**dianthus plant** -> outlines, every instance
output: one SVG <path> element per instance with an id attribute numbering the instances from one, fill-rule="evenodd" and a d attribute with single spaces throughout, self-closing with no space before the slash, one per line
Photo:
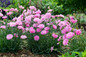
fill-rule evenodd
<path id="1" fill-rule="evenodd" d="M 30 6 L 29 9 L 23 11 L 23 12 L 19 17 L 13 18 L 11 22 L 8 23 L 8 27 L 9 26 L 13 28 L 15 27 L 19 30 L 22 30 L 22 34 L 23 33 L 20 38 L 23 39 L 29 38 L 28 39 L 28 47 L 29 47 L 31 51 L 35 50 L 35 52 L 42 52 L 42 51 L 46 53 L 47 53 L 45 50 L 52 52 L 55 47 L 60 47 L 58 46 L 63 44 L 64 46 L 68 45 L 68 41 L 76 34 L 75 31 L 76 30 L 71 29 L 74 27 L 69 23 L 75 23 L 78 21 L 73 18 L 75 17 L 70 16 L 70 19 L 65 19 L 64 15 L 52 15 L 51 12 L 53 10 L 48 10 L 48 12 L 44 14 L 43 13 L 42 15 L 40 10 L 35 8 L 34 6 Z M 79 34 L 77 35 L 81 34 L 81 32 L 79 29 L 78 32 Z M 26 35 L 23 35 L 24 34 Z M 47 49 L 48 48 L 50 49 Z"/>

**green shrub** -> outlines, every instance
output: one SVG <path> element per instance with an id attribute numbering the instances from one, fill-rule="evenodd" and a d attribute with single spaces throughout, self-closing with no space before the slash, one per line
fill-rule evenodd
<path id="1" fill-rule="evenodd" d="M 49 33 L 45 35 L 40 35 L 40 33 L 37 33 L 35 34 L 27 34 L 28 36 L 27 43 L 28 45 L 27 46 L 29 50 L 33 53 L 38 54 L 51 54 L 55 52 L 57 53 L 62 52 L 62 45 L 63 45 L 60 40 L 60 42 L 58 42 L 58 38 L 54 39 L 51 35 L 53 34 L 51 33 Z M 34 36 L 37 34 L 38 35 L 39 35 L 40 39 L 38 41 L 34 40 Z M 51 47 L 54 47 L 53 51 L 51 51 Z M 56 43 L 61 43 L 59 45 Z"/>
<path id="2" fill-rule="evenodd" d="M 70 41 L 69 45 L 69 49 L 70 47 L 69 51 L 84 51 L 86 48 L 86 32 L 83 31 L 81 35 L 73 37 L 74 38 Z"/>
<path id="3" fill-rule="evenodd" d="M 14 35 L 14 33 L 18 34 L 18 32 L 21 32 L 19 31 L 14 28 L 11 28 L 9 27 L 5 29 L 0 28 L 0 52 L 16 52 L 21 49 L 20 46 L 21 41 L 19 37 L 12 36 L 14 37 L 10 40 L 7 40 L 6 37 L 9 33 L 10 34 Z M 17 35 L 19 36 L 21 35 Z"/>

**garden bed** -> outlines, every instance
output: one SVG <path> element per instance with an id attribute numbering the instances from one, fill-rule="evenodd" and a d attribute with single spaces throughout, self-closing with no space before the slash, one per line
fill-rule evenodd
<path id="1" fill-rule="evenodd" d="M 65 55 L 69 57 L 72 56 L 72 52 L 75 53 L 72 51 L 76 51 L 81 52 L 85 50 L 86 42 L 86 34 L 84 30 L 82 29 L 77 29 L 79 28 L 77 24 L 79 23 L 76 23 L 80 20 L 78 20 L 73 16 L 65 16 L 61 14 L 59 15 L 52 15 L 52 10 L 50 9 L 44 14 L 42 14 L 41 10 L 40 10 L 33 6 L 30 6 L 30 7 L 26 9 L 21 5 L 20 4 L 19 9 L 15 8 L 11 8 L 10 10 L 8 9 L 4 9 L 4 10 L 7 14 L 5 15 L 4 16 L 3 11 L 1 8 L 0 17 L 1 18 L 3 19 L 0 25 L 0 50 L 1 54 L 0 52 L 0 57 L 59 57 L 57 56 L 62 55 L 62 57 L 63 57 L 64 53 L 67 52 L 69 53 L 66 53 L 70 55 L 71 56 Z M 76 52 L 74 56 L 73 54 L 74 57 L 76 56 Z"/>
<path id="2" fill-rule="evenodd" d="M 31 53 L 29 50 L 20 50 L 22 51 L 18 51 L 17 53 L 0 53 L 0 57 L 59 57 L 55 54 L 49 55 L 39 55 Z"/>

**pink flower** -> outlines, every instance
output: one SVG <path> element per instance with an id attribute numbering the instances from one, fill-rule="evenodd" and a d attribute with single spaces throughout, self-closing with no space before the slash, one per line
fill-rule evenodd
<path id="1" fill-rule="evenodd" d="M 45 21 L 46 17 L 43 15 L 41 15 L 41 20 L 44 21 Z"/>
<path id="2" fill-rule="evenodd" d="M 30 10 L 36 10 L 35 6 L 30 6 L 30 8 L 29 6 Z"/>
<path id="3" fill-rule="evenodd" d="M 46 13 L 45 16 L 46 19 L 50 19 L 51 17 L 51 13 Z"/>
<path id="4" fill-rule="evenodd" d="M 15 11 L 15 9 L 13 8 L 11 8 L 10 11 Z"/>
<path id="5" fill-rule="evenodd" d="M 19 7 L 20 9 L 24 9 L 24 7 L 20 5 Z"/>
<path id="6" fill-rule="evenodd" d="M 43 35 L 47 34 L 47 31 L 43 30 L 44 31 L 41 31 L 42 36 Z"/>
<path id="7" fill-rule="evenodd" d="M 68 45 L 68 39 L 64 39 L 63 42 L 64 47 L 66 45 Z"/>
<path id="8" fill-rule="evenodd" d="M 5 12 L 9 11 L 7 10 L 9 9 L 4 9 Z"/>
<path id="9" fill-rule="evenodd" d="M 36 14 L 40 14 L 41 12 L 42 11 L 38 10 L 37 9 Z"/>
<path id="10" fill-rule="evenodd" d="M 7 15 L 10 15 L 14 12 L 8 12 Z"/>
<path id="11" fill-rule="evenodd" d="M 53 46 L 50 48 L 51 52 L 53 51 L 54 47 Z"/>
<path id="12" fill-rule="evenodd" d="M 66 39 L 66 34 L 63 35 L 63 40 Z"/>
<path id="13" fill-rule="evenodd" d="M 48 12 L 52 12 L 52 9 L 51 9 L 49 10 L 48 11 Z"/>
<path id="14" fill-rule="evenodd" d="M 36 25 L 34 22 L 33 27 L 37 27 L 37 23 Z"/>
<path id="15" fill-rule="evenodd" d="M 34 18 L 33 22 L 34 21 L 35 22 L 39 22 L 41 20 L 38 18 Z"/>
<path id="16" fill-rule="evenodd" d="M 49 23 L 47 23 L 47 25 L 52 25 Z"/>
<path id="17" fill-rule="evenodd" d="M 71 38 L 75 35 L 73 32 L 70 32 L 66 34 L 66 38 L 70 39 Z"/>
<path id="18" fill-rule="evenodd" d="M 17 17 L 14 17 L 12 20 L 12 21 L 16 21 L 17 19 Z"/>
<path id="19" fill-rule="evenodd" d="M 18 34 L 14 33 L 14 36 L 17 37 L 18 37 Z"/>
<path id="20" fill-rule="evenodd" d="M 17 7 L 16 9 L 14 9 L 15 12 L 19 12 L 18 11 Z"/>
<path id="21" fill-rule="evenodd" d="M 26 11 L 26 10 L 27 9 L 23 10 L 23 13 L 27 12 Z"/>
<path id="22" fill-rule="evenodd" d="M 6 36 L 7 40 L 11 40 L 13 37 L 13 35 L 11 34 L 9 34 Z"/>
<path id="23" fill-rule="evenodd" d="M 47 34 L 49 31 L 46 31 Z"/>
<path id="24" fill-rule="evenodd" d="M 64 17 L 61 13 L 60 15 L 56 15 L 56 17 L 59 17 L 64 18 Z"/>
<path id="25" fill-rule="evenodd" d="M 62 34 L 66 34 L 66 32 L 69 32 L 73 29 L 69 26 L 67 26 L 62 30 L 61 31 Z"/>
<path id="26" fill-rule="evenodd" d="M 4 19 L 5 19 L 8 17 L 6 16 L 1 17 Z"/>
<path id="27" fill-rule="evenodd" d="M 16 25 L 22 25 L 22 21 L 16 21 Z"/>
<path id="28" fill-rule="evenodd" d="M 59 43 L 56 44 L 59 45 Z"/>
<path id="29" fill-rule="evenodd" d="M 31 25 L 27 24 L 26 23 L 26 27 L 29 27 Z"/>
<path id="30" fill-rule="evenodd" d="M 64 29 L 67 31 L 65 32 L 69 32 L 73 29 L 69 26 L 66 26 Z"/>
<path id="31" fill-rule="evenodd" d="M 26 31 L 29 31 L 29 28 L 25 28 Z"/>
<path id="32" fill-rule="evenodd" d="M 57 29 L 57 26 L 55 25 L 52 26 L 54 27 L 52 28 Z"/>
<path id="33" fill-rule="evenodd" d="M 30 22 L 31 20 L 31 16 L 27 16 L 25 19 L 26 22 Z"/>
<path id="34" fill-rule="evenodd" d="M 76 23 L 78 21 L 73 19 L 72 19 L 70 20 L 72 23 Z"/>
<path id="35" fill-rule="evenodd" d="M 37 26 L 41 29 L 42 29 L 46 26 L 44 24 L 40 24 Z"/>
<path id="36" fill-rule="evenodd" d="M 61 21 L 62 20 L 57 20 L 56 23 L 60 23 Z"/>
<path id="37" fill-rule="evenodd" d="M 16 28 L 24 30 L 24 27 L 23 26 L 19 26 Z"/>
<path id="38" fill-rule="evenodd" d="M 65 17 L 61 14 L 58 16 L 63 18 Z"/>
<path id="39" fill-rule="evenodd" d="M 6 29 L 6 27 L 7 26 L 4 25 L 0 26 L 0 28 Z"/>
<path id="40" fill-rule="evenodd" d="M 37 34 L 35 37 L 34 35 L 34 40 L 37 41 L 39 40 L 39 36 Z"/>
<path id="41" fill-rule="evenodd" d="M 16 23 L 15 22 L 11 22 L 9 23 L 10 27 L 12 27 L 16 26 Z"/>
<path id="42" fill-rule="evenodd" d="M 35 33 L 35 29 L 32 27 L 30 27 L 29 30 L 30 33 Z"/>
<path id="43" fill-rule="evenodd" d="M 52 18 L 55 18 L 55 16 L 52 16 Z"/>
<path id="44" fill-rule="evenodd" d="M 70 16 L 70 19 L 74 19 L 74 16 Z"/>
<path id="45" fill-rule="evenodd" d="M 40 16 L 40 14 L 35 14 L 34 16 L 35 18 L 39 18 Z"/>
<path id="46" fill-rule="evenodd" d="M 49 27 L 45 27 L 44 30 L 48 31 L 50 28 Z"/>
<path id="47" fill-rule="evenodd" d="M 61 35 L 58 40 L 59 42 L 61 39 Z"/>
<path id="48" fill-rule="evenodd" d="M 37 28 L 36 31 L 39 32 L 42 30 L 39 28 Z"/>
<path id="49" fill-rule="evenodd" d="M 76 34 L 79 35 L 81 34 L 81 30 L 76 30 Z"/>
<path id="50" fill-rule="evenodd" d="M 62 34 L 66 34 L 66 30 L 64 29 L 62 30 L 61 31 Z"/>
<path id="51" fill-rule="evenodd" d="M 58 25 L 61 27 L 65 26 L 66 24 L 66 22 L 64 21 L 60 21 Z"/>
<path id="52" fill-rule="evenodd" d="M 4 16 L 2 15 L 4 14 L 0 13 L 0 17 Z"/>
<path id="53" fill-rule="evenodd" d="M 21 35 L 20 39 L 21 38 L 22 39 L 26 39 L 28 37 L 25 35 Z"/>
<path id="54" fill-rule="evenodd" d="M 52 36 L 53 38 L 57 38 L 59 36 L 57 34 L 53 33 Z"/>

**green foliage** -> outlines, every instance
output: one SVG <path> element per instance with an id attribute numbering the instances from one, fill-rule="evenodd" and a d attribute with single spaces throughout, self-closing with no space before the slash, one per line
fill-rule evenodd
<path id="1" fill-rule="evenodd" d="M 86 48 L 86 32 L 82 32 L 82 34 L 78 36 L 76 36 L 71 40 L 69 44 L 69 49 L 70 47 L 69 51 L 84 51 Z"/>
<path id="2" fill-rule="evenodd" d="M 75 14 L 76 19 L 81 23 L 79 24 L 83 24 L 86 23 L 86 22 L 85 18 L 86 20 L 86 15 L 84 14 Z"/>
<path id="3" fill-rule="evenodd" d="M 63 11 L 63 5 L 58 5 L 58 1 L 56 0 L 57 1 L 53 0 L 35 0 L 37 1 L 32 0 L 31 5 L 32 5 L 41 10 L 43 14 L 44 13 L 48 11 L 46 10 L 52 9 L 53 10 L 52 14 L 61 14 Z"/>
<path id="4" fill-rule="evenodd" d="M 75 56 L 76 54 L 72 52 L 71 56 L 70 53 L 66 52 L 68 53 L 66 53 L 61 56 L 58 57 L 77 57 Z"/>
<path id="5" fill-rule="evenodd" d="M 13 36 L 15 32 L 16 33 L 18 34 L 18 32 L 21 32 L 17 30 L 18 29 L 7 27 L 9 28 L 3 29 L 0 28 L 0 52 L 16 52 L 21 49 L 20 45 L 21 41 L 19 37 L 15 37 L 15 35 L 11 40 L 7 40 L 6 38 L 7 34 L 12 34 Z M 21 35 L 17 35 L 19 36 Z"/>
<path id="6" fill-rule="evenodd" d="M 28 36 L 28 41 L 27 39 L 28 45 L 29 50 L 33 53 L 40 54 L 48 54 L 52 53 L 50 49 L 53 45 L 55 50 L 56 48 L 58 53 L 59 52 L 61 51 L 61 45 L 57 45 L 57 39 L 52 38 L 52 37 L 47 36 L 49 35 L 43 36 L 45 35 L 40 35 L 40 40 L 39 41 L 35 41 L 33 36 L 34 36 L 36 35 L 32 35 Z M 51 34 L 50 33 L 50 35 L 51 35 Z M 54 51 L 53 50 L 53 52 L 54 52 Z"/>
<path id="7" fill-rule="evenodd" d="M 10 8 L 14 7 L 12 8 L 18 8 L 20 4 L 21 6 L 22 4 L 25 8 L 29 7 L 29 0 L 13 0 L 13 3 L 12 1 L 13 4 L 9 5 Z"/>
<path id="8" fill-rule="evenodd" d="M 63 7 L 66 13 L 66 10 L 68 13 L 68 10 L 70 14 L 71 13 L 74 11 L 74 12 L 78 11 L 79 12 L 84 12 L 86 7 L 86 5 L 85 0 L 58 0 L 59 4 L 63 4 Z M 80 10 L 81 11 L 79 11 L 79 10 Z"/>
<path id="9" fill-rule="evenodd" d="M 26 9 L 30 6 L 35 6 L 36 8 L 41 10 L 43 12 L 41 13 L 45 13 L 48 9 L 48 6 L 50 10 L 51 8 L 53 10 L 52 14 L 60 14 L 64 12 L 63 7 L 63 5 L 58 5 L 58 1 L 56 0 L 14 0 L 10 3 L 13 3 L 6 8 L 18 8 L 20 4 L 21 5 L 24 6 Z"/>
<path id="10" fill-rule="evenodd" d="M 83 52 L 76 52 L 68 53 L 68 52 L 64 54 L 61 56 L 58 57 L 86 57 L 86 50 Z"/>
<path id="11" fill-rule="evenodd" d="M 86 7 L 85 3 L 86 5 L 85 0 L 9 0 L 11 1 L 11 5 L 9 5 L 9 8 L 13 7 L 14 8 L 18 8 L 19 5 L 23 5 L 26 9 L 27 8 L 30 6 L 35 6 L 36 8 L 41 9 L 42 13 L 45 13 L 48 9 L 49 6 L 51 10 L 52 8 L 53 10 L 52 14 L 66 14 L 73 13 L 78 11 L 79 12 L 85 12 L 86 10 L 85 6 Z M 79 2 L 78 3 L 78 1 L 79 1 Z"/>
<path id="12" fill-rule="evenodd" d="M 26 37 L 28 37 L 27 42 L 28 45 L 27 46 L 29 50 L 33 53 L 40 54 L 50 54 L 55 52 L 60 53 L 58 52 L 62 52 L 62 44 L 63 46 L 62 41 L 58 42 L 58 38 L 56 38 L 56 39 L 52 37 L 52 34 L 53 32 L 59 35 L 58 36 L 62 35 L 61 34 L 59 31 L 58 33 L 56 32 L 60 30 L 56 29 L 56 30 L 52 28 L 52 26 L 49 27 L 53 29 L 48 30 L 51 32 L 46 34 L 47 35 L 43 35 L 39 34 L 42 32 L 38 33 L 36 32 L 35 34 L 27 33 L 25 34 L 29 36 Z M 34 41 L 34 36 L 37 35 L 41 38 L 37 41 L 35 39 Z M 51 53 L 51 47 L 54 47 L 54 49 Z M 52 21 L 55 21 L 53 18 Z M 45 23 L 44 22 L 44 24 L 45 24 Z M 43 29 L 42 28 L 42 30 L 43 30 Z M 57 44 L 58 43 L 60 44 Z"/>

